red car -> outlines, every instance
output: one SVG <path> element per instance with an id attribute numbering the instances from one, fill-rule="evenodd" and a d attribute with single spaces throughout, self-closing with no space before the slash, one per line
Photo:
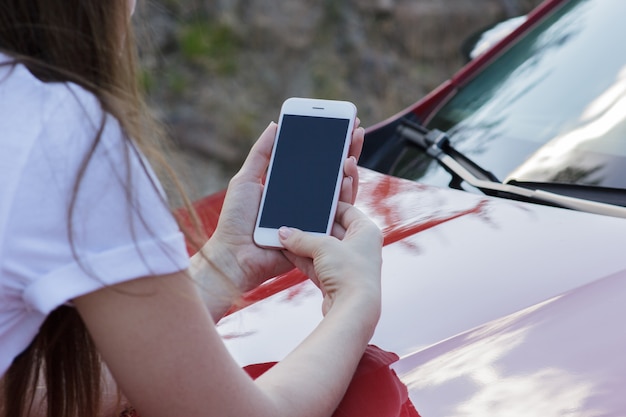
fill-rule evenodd
<path id="1" fill-rule="evenodd" d="M 622 0 L 548 0 L 538 7 L 517 29 L 461 69 L 455 76 L 409 109 L 367 130 L 357 205 L 374 219 L 384 231 L 383 312 L 378 328 L 336 416 L 626 416 L 626 333 L 622 326 L 626 316 L 626 65 L 626 2 Z M 218 327 L 232 355 L 253 375 L 261 373 L 297 345 L 321 319 L 319 291 L 303 276 L 295 272 L 274 279 L 246 296 L 250 304 L 224 318 Z M 224 194 L 215 195 L 197 203 L 209 232 L 215 223 L 214 209 L 220 205 Z"/>

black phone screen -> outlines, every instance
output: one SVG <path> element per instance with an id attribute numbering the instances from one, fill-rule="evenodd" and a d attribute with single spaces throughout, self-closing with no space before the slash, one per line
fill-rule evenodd
<path id="1" fill-rule="evenodd" d="M 293 115 L 284 115 L 280 132 L 276 142 L 276 149 L 271 173 L 267 183 L 267 189 L 265 201 L 259 224 L 260 227 L 277 229 L 282 226 L 294 227 L 309 232 L 326 232 L 339 171 L 343 169 L 341 162 L 345 140 L 350 121 L 346 119 Z"/>

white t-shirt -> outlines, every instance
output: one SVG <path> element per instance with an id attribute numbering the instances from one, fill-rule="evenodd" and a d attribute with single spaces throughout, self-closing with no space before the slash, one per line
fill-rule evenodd
<path id="1" fill-rule="evenodd" d="M 173 217 L 165 205 L 162 189 L 155 190 L 153 172 L 147 174 L 142 165 L 143 161 L 123 138 L 120 127 L 115 118 L 104 113 L 94 96 L 78 86 L 64 83 L 42 83 L 23 66 L 0 66 L 0 375 L 4 374 L 15 357 L 29 345 L 47 315 L 57 307 L 77 297 L 109 285 L 149 275 L 173 273 L 188 268 L 188 258 L 183 237 Z M 68 235 L 68 212 L 77 174 L 98 130 L 102 117 L 107 117 L 102 137 L 84 174 L 72 218 L 74 251 Z M 9 59 L 0 54 L 0 63 Z"/>

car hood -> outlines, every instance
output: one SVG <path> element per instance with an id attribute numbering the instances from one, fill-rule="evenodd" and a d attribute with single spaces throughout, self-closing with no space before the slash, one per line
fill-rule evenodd
<path id="1" fill-rule="evenodd" d="M 536 405 L 545 417 L 560 406 L 547 400 L 555 395 L 542 391 L 544 384 L 555 391 L 566 379 L 571 390 L 558 401 L 580 407 L 596 389 L 623 386 L 626 362 L 618 352 L 626 351 L 626 338 L 622 337 L 619 325 L 626 309 L 617 302 L 626 296 L 626 260 L 623 249 L 626 221 L 616 218 L 482 196 L 454 190 L 426 186 L 360 168 L 359 208 L 370 215 L 384 232 L 383 267 L 383 312 L 371 344 L 400 358 L 391 368 L 408 388 L 410 397 L 422 415 L 474 415 L 476 410 L 497 410 L 491 406 L 504 396 L 520 403 L 534 393 L 544 405 Z M 217 327 L 232 355 L 242 366 L 279 361 L 311 331 L 321 319 L 321 296 L 317 288 L 297 271 L 275 278 L 247 296 L 249 305 L 223 318 Z M 207 199 L 201 213 L 216 213 L 223 194 Z"/>
<path id="2" fill-rule="evenodd" d="M 622 271 L 490 322 L 409 355 L 391 366 L 407 387 L 411 400 L 422 416 L 586 416 L 622 416 L 626 410 L 626 399 L 621 393 L 626 383 L 626 362 L 624 358 L 626 339 L 621 326 L 626 313 L 626 272 Z"/>

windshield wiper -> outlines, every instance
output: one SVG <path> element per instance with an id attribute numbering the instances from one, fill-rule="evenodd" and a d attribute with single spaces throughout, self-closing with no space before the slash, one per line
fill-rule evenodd
<path id="1" fill-rule="evenodd" d="M 553 182 L 544 182 L 511 180 L 506 183 L 524 188 L 539 189 L 557 194 L 614 205 L 619 206 L 626 207 L 626 189 L 606 187 L 595 185 L 577 184 Z"/>
<path id="2" fill-rule="evenodd" d="M 450 187 L 460 189 L 460 184 L 464 182 L 474 187 L 487 195 L 538 203 L 587 212 L 626 218 L 626 208 L 620 206 L 568 196 L 536 188 L 503 183 L 498 180 L 493 174 L 477 165 L 469 158 L 453 148 L 447 135 L 443 132 L 435 129 L 430 130 L 414 122 L 404 119 L 397 127 L 397 134 L 408 143 L 419 148 L 436 161 L 454 177 Z"/>

